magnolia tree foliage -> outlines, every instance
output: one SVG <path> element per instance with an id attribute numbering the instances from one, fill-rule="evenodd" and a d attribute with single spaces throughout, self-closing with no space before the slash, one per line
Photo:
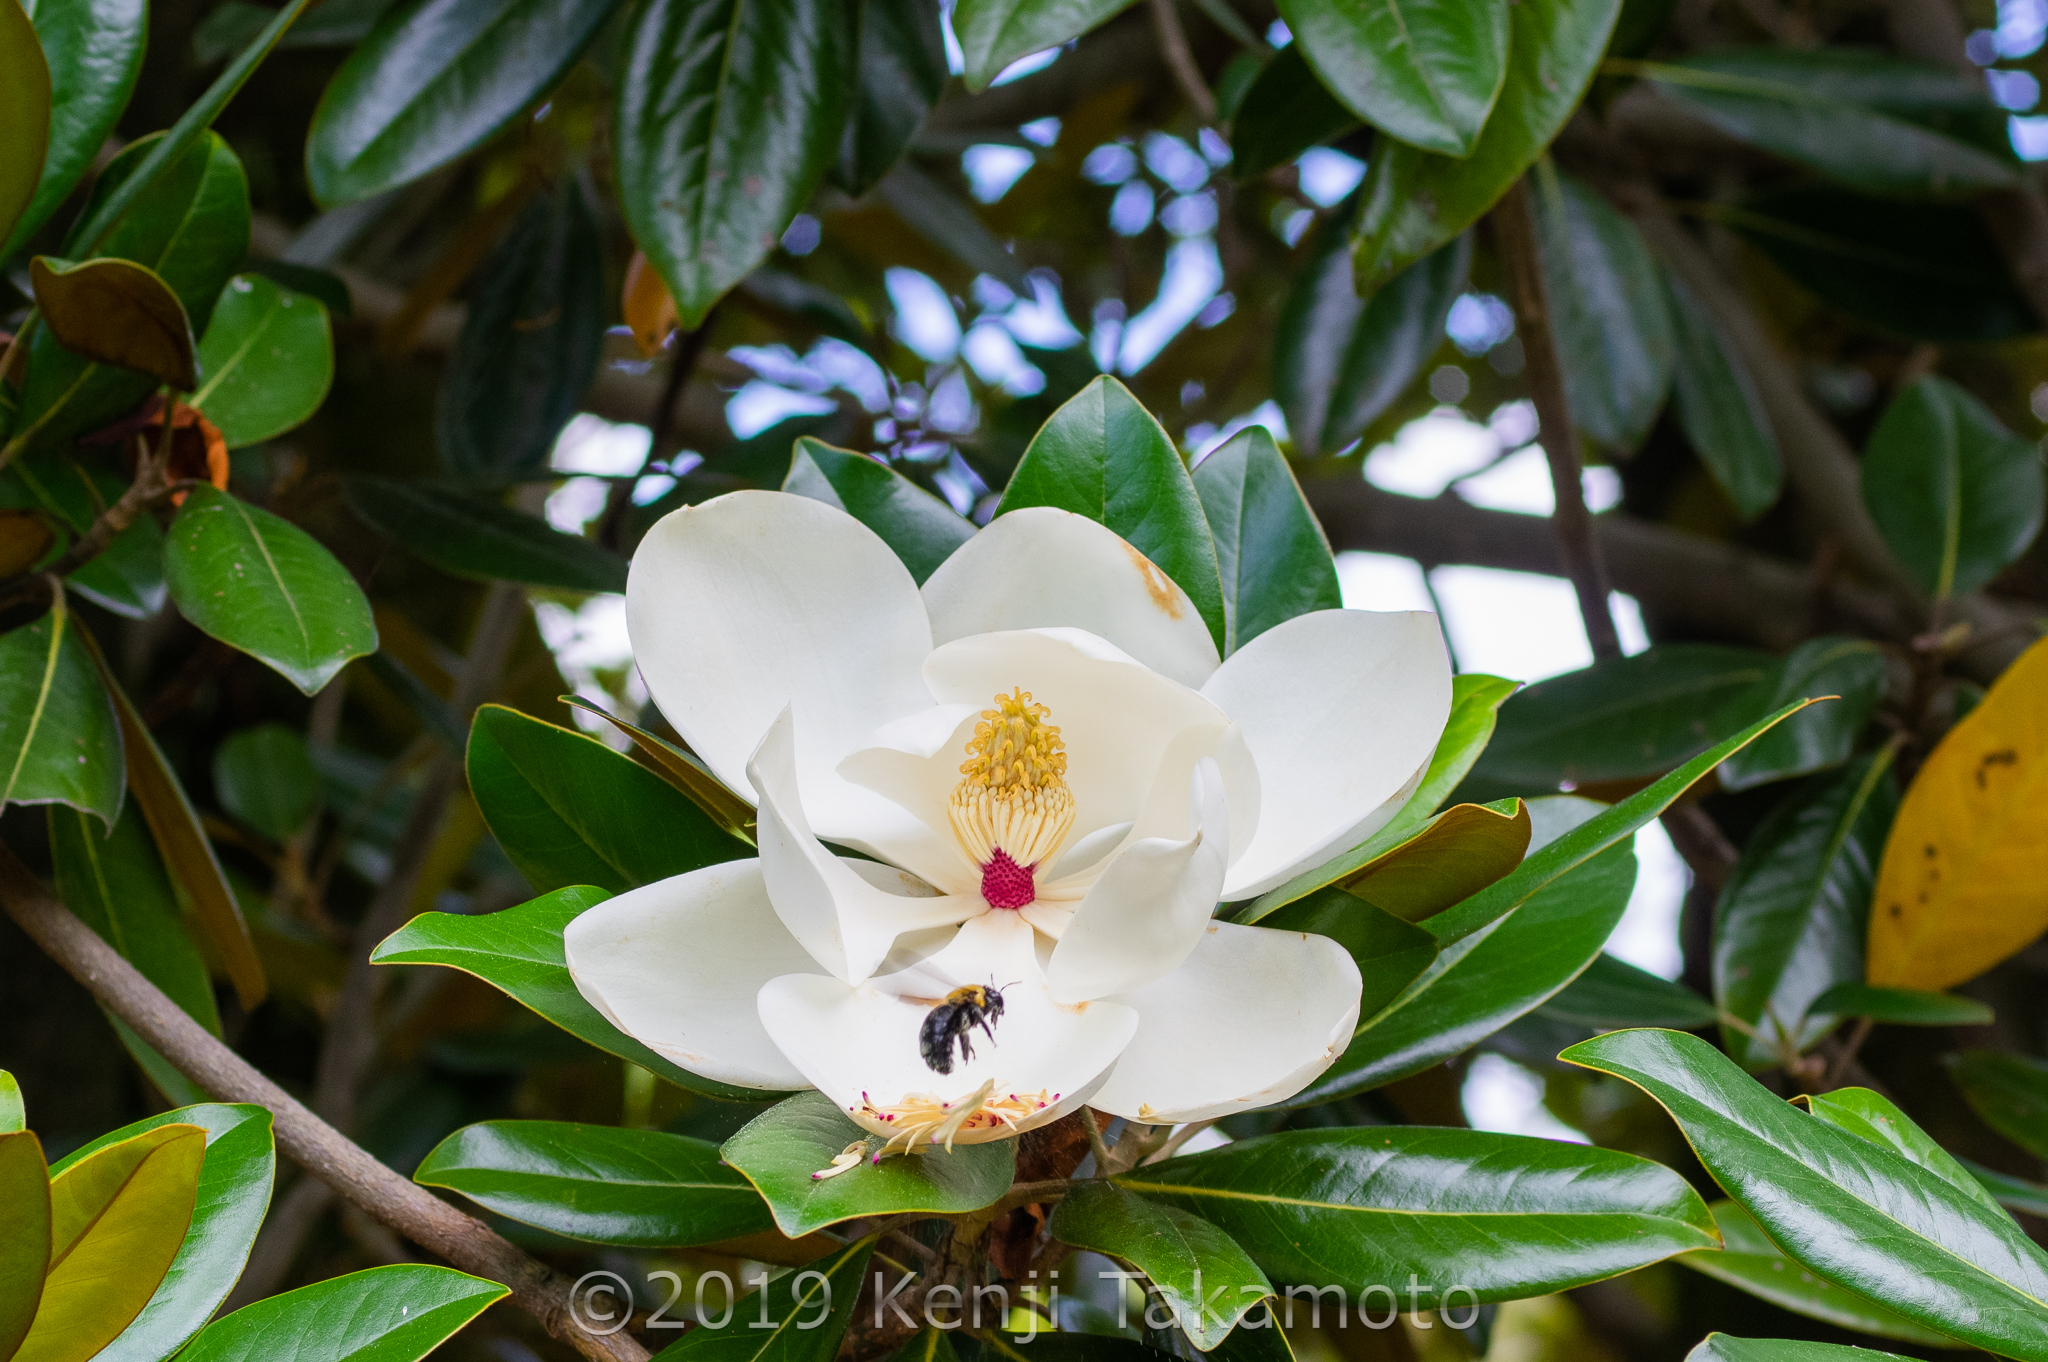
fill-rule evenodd
<path id="1" fill-rule="evenodd" d="M 582 1356 L 939 1362 L 1607 1357 L 1812 1362 L 1960 1349 L 2048 1360 L 2048 1080 L 2039 937 L 2048 925 L 2048 589 L 2040 437 L 2048 418 L 2048 206 L 2031 165 L 2047 11 L 2030 0 L 1380 0 L 291 0 L 0 0 L 0 771 L 0 1362 Z M 1333 548 L 1467 567 L 1561 575 L 1577 594 L 1591 664 L 1528 685 L 1455 656 L 1470 622 L 1343 595 Z M 1634 835 L 1660 821 L 1689 867 L 1675 979 L 1606 953 L 1638 880 Z M 1550 513 L 1491 509 L 1480 473 L 1541 465 Z M 1623 656 L 1609 588 L 1639 602 L 1648 643 Z"/>

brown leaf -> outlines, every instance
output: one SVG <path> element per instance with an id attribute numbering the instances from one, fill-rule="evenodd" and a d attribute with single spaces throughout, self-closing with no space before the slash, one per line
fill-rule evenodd
<path id="1" fill-rule="evenodd" d="M 9 577 L 25 571 L 41 559 L 52 543 L 54 536 L 48 525 L 35 513 L 23 510 L 0 510 L 0 578 Z"/>
<path id="2" fill-rule="evenodd" d="M 31 261 L 30 274 L 37 305 L 56 339 L 68 350 L 99 363 L 143 373 L 181 392 L 197 387 L 196 345 L 184 307 L 170 287 L 154 272 L 135 262 L 113 258 L 95 259 L 74 265 L 45 256 Z"/>
<path id="3" fill-rule="evenodd" d="M 622 298 L 622 314 L 643 357 L 651 359 L 658 355 L 678 322 L 676 304 L 665 283 L 642 251 L 636 251 L 626 270 Z"/>

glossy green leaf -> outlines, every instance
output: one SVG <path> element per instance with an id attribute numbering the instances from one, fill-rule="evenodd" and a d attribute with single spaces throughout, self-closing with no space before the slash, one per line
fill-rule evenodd
<path id="1" fill-rule="evenodd" d="M 797 440 L 783 491 L 807 496 L 847 512 L 883 539 L 921 585 L 951 553 L 975 533 L 975 526 L 940 500 L 871 456 L 833 447 L 807 435 Z"/>
<path id="2" fill-rule="evenodd" d="M 638 0 L 624 42 L 613 134 L 620 197 L 632 235 L 668 284 L 683 329 L 696 328 L 721 296 L 760 264 L 811 194 L 841 145 L 855 40 L 853 7 L 819 0 Z"/>
<path id="3" fill-rule="evenodd" d="M 1889 1149 L 1932 1173 L 1963 1194 L 1994 1210 L 1998 1201 L 1959 1160 L 1950 1155 L 1887 1098 L 1867 1088 L 1845 1087 L 1822 1094 L 1810 1094 L 1797 1099 L 1818 1119 L 1883 1148 Z"/>
<path id="4" fill-rule="evenodd" d="M 1289 902 L 1261 920 L 1259 925 L 1277 930 L 1310 933 L 1330 938 L 1349 952 L 1359 969 L 1362 981 L 1360 1016 L 1372 1016 L 1394 1000 L 1436 960 L 1440 948 L 1431 933 L 1334 884 Z"/>
<path id="5" fill-rule="evenodd" d="M 1686 1356 L 1685 1362 L 1907 1362 L 1897 1355 L 1863 1348 L 1796 1340 L 1738 1338 L 1717 1332 L 1710 1334 Z"/>
<path id="6" fill-rule="evenodd" d="M 26 1129 L 26 1110 L 18 1082 L 11 1073 L 0 1069 L 0 1135 L 9 1134 Z"/>
<path id="7" fill-rule="evenodd" d="M 204 485 L 191 491 L 172 525 L 166 544 L 166 575 L 171 595 L 183 615 L 201 630 L 269 665 L 307 695 L 317 694 L 348 661 L 377 650 L 377 633 L 363 589 L 327 549 L 289 521 Z"/>
<path id="8" fill-rule="evenodd" d="M 157 176 L 103 240 L 94 255 L 123 258 L 152 270 L 177 296 L 196 332 L 206 328 L 220 290 L 248 250 L 250 211 L 247 181 L 239 161 L 221 138 L 209 132 L 199 138 Z M 47 328 L 38 328 L 31 344 L 16 438 L 30 437 L 49 446 L 101 425 L 126 411 L 154 387 L 150 378 L 90 361 L 63 349 Z M 137 174 L 163 134 L 154 134 L 124 148 L 100 174 L 88 204 L 87 215 L 116 195 L 130 175 Z M 79 241 L 67 241 L 63 254 L 76 260 L 86 256 Z"/>
<path id="9" fill-rule="evenodd" d="M 1354 1295 L 1369 1286 L 1419 1279 L 1416 1300 L 1426 1309 L 1454 1286 L 1471 1289 L 1480 1301 L 1536 1295 L 1594 1281 L 1716 1242 L 1707 1207 L 1676 1173 L 1649 1161 L 1613 1151 L 1513 1135 L 1411 1126 L 1278 1133 L 1136 1170 L 1115 1180 L 1119 1186 L 1209 1219 L 1242 1245 L 1277 1284 L 1344 1288 Z"/>
<path id="10" fill-rule="evenodd" d="M 1838 766 L 1849 759 L 1857 740 L 1885 695 L 1888 671 L 1884 650 L 1868 640 L 1823 635 L 1804 642 L 1778 664 L 1771 686 L 1759 689 L 1752 713 L 1761 714 L 1800 700 L 1835 697 L 1801 712 L 1729 759 L 1719 772 L 1723 789 L 1738 790 Z"/>
<path id="11" fill-rule="evenodd" d="M 1217 1226 L 1189 1211 L 1154 1203 L 1110 1183 L 1084 1183 L 1058 1205 L 1050 1224 L 1050 1233 L 1065 1244 L 1122 1259 L 1144 1274 L 1162 1295 L 1176 1323 L 1199 1351 L 1216 1348 L 1245 1314 L 1274 1291 L 1271 1282 L 1239 1245 Z"/>
<path id="12" fill-rule="evenodd" d="M 83 626 L 59 594 L 46 614 L 32 623 L 0 635 L 0 799 L 0 804 L 62 804 L 93 815 L 110 829 L 121 808 L 126 764 L 113 708 L 96 675 L 90 655 L 78 635 Z"/>
<path id="13" fill-rule="evenodd" d="M 1306 1106 L 1379 1087 L 1432 1066 L 1463 1051 L 1551 999 L 1595 959 L 1621 917 L 1635 883 L 1636 861 L 1631 844 L 1616 845 L 1533 893 L 1507 916 L 1453 943 L 1448 943 L 1425 971 L 1376 1013 L 1362 1014 L 1349 1045 L 1329 1069 L 1289 1102 Z"/>
<path id="14" fill-rule="evenodd" d="M 1958 1163 L 2003 1207 L 2041 1217 L 2048 1217 L 2048 1186 L 2002 1173 L 1967 1160 L 1958 1159 Z"/>
<path id="15" fill-rule="evenodd" d="M 242 273 L 228 280 L 198 350 L 202 384 L 189 401 L 216 426 L 231 449 L 273 438 L 308 420 L 325 398 L 333 377 L 333 343 L 326 308 L 315 298 L 282 286 L 260 274 Z"/>
<path id="16" fill-rule="evenodd" d="M 1980 1049 L 1947 1056 L 1945 1061 L 1951 1077 L 1971 1107 L 1988 1126 L 2034 1156 L 2048 1160 L 2048 1063 L 2030 1056 Z"/>
<path id="17" fill-rule="evenodd" d="M 1718 320 L 1681 279 L 1666 274 L 1674 343 L 1673 409 L 1686 439 L 1743 521 L 1753 520 L 1777 502 L 1784 482 L 1783 455 L 1754 379 Z"/>
<path id="18" fill-rule="evenodd" d="M 32 203 L 43 171 L 51 120 L 52 76 L 33 22 L 17 0 L 0 0 L 0 125 L 9 128 L 9 136 L 0 147 L 0 240 L 7 240 Z M 0 250 L 0 260 L 6 260 L 12 250 Z M 5 1324 L 0 1322 L 0 1340 L 6 1338 Z M 5 1354 L 5 1343 L 0 1342 L 0 1356 Z"/>
<path id="19" fill-rule="evenodd" d="M 559 698 L 565 704 L 596 715 L 626 734 L 654 768 L 701 808 L 723 830 L 752 847 L 755 843 L 756 809 L 725 787 L 693 753 L 639 726 L 622 719 L 582 698 L 567 694 Z"/>
<path id="20" fill-rule="evenodd" d="M 78 1158 L 61 1162 L 52 1172 L 50 1265 L 36 1317 L 13 1362 L 72 1362 L 97 1355 L 136 1318 L 153 1297 L 179 1251 L 193 1216 L 206 1141 L 203 1129 L 189 1123 L 164 1123 L 145 1128 Z"/>
<path id="21" fill-rule="evenodd" d="M 208 1103 L 167 1112 L 98 1138 L 59 1162 L 60 1170 L 107 1146 L 165 1124 L 192 1125 L 204 1130 L 206 1142 L 190 1226 L 158 1288 L 132 1324 L 95 1357 L 95 1362 L 160 1362 L 201 1329 L 231 1291 L 248 1258 L 268 1207 L 275 1176 L 275 1155 L 270 1114 L 263 1106 Z"/>
<path id="22" fill-rule="evenodd" d="M 577 176 L 564 176 L 551 191 L 528 204 L 478 271 L 468 310 L 439 393 L 435 424 L 444 473 L 459 480 L 495 484 L 539 474 L 597 368 L 607 316 L 602 241 L 594 210 Z"/>
<path id="23" fill-rule="evenodd" d="M 1363 185 L 1364 204 L 1355 243 L 1355 261 L 1361 288 L 1375 288 L 1411 263 L 1425 257 L 1471 226 L 1540 155 L 1579 103 L 1594 74 L 1618 14 L 1622 0 L 1524 0 L 1508 7 L 1510 26 L 1507 73 L 1490 117 L 1471 154 L 1461 160 L 1397 143 L 1376 151 Z"/>
<path id="24" fill-rule="evenodd" d="M 2042 455 L 2033 443 L 2012 434 L 1977 399 L 1950 381 L 1929 374 L 1916 380 L 1893 400 L 1871 435 L 1862 460 L 1863 499 L 1886 542 L 1918 586 L 1938 600 L 1977 591 L 2023 553 L 2042 527 L 2044 492 Z"/>
<path id="25" fill-rule="evenodd" d="M 592 541 L 557 530 L 545 520 L 453 485 L 352 475 L 343 481 L 343 496 L 357 516 L 414 555 L 450 574 L 476 580 L 505 580 L 561 590 L 624 592 L 628 562 Z"/>
<path id="26" fill-rule="evenodd" d="M 50 448 L 22 453 L 0 473 L 0 504 L 44 513 L 47 522 L 76 534 L 86 532 L 103 506 L 117 500 L 129 481 L 107 466 L 94 467 Z M 140 619 L 157 613 L 167 597 L 162 558 L 163 532 L 154 516 L 139 516 L 100 553 L 66 576 L 66 588 L 125 618 Z"/>
<path id="27" fill-rule="evenodd" d="M 1674 1261 L 1789 1311 L 1861 1333 L 1939 1348 L 1956 1346 L 1950 1338 L 1906 1319 L 1811 1272 L 1785 1256 L 1738 1204 L 1723 1199 L 1710 1206 L 1725 1246 L 1722 1251 L 1704 1250 L 1681 1255 Z M 1867 1362 L 1871 1354 L 1855 1353 L 1856 1362 Z"/>
<path id="28" fill-rule="evenodd" d="M 279 723 L 268 723 L 232 733 L 216 751 L 213 767 L 214 789 L 223 809 L 275 842 L 284 842 L 303 828 L 322 801 L 321 777 L 302 734 Z"/>
<path id="29" fill-rule="evenodd" d="M 833 1362 L 858 1301 L 868 1299 L 864 1292 L 868 1265 L 877 1240 L 871 1234 L 802 1269 L 767 1282 L 761 1293 L 736 1304 L 728 1321 L 731 1327 L 696 1327 L 657 1355 L 669 1362 Z"/>
<path id="30" fill-rule="evenodd" d="M 903 155 L 943 90 L 948 76 L 944 37 L 938 8 L 920 0 L 860 0 L 856 88 L 851 113 L 839 149 L 834 180 L 857 197 L 877 183 Z"/>
<path id="31" fill-rule="evenodd" d="M 986 88 L 1007 66 L 1026 56 L 1058 46 L 1103 23 L 1131 4 L 1133 0 L 963 0 L 954 7 L 951 21 L 964 59 L 966 87 L 976 93 Z"/>
<path id="32" fill-rule="evenodd" d="M 51 1209 L 49 1181 L 39 1138 L 18 1127 L 0 1130 L 0 1199 L 9 1209 L 9 1232 L 0 1238 L 0 1358 L 10 1358 L 29 1330 L 40 1302 L 51 1249 Z"/>
<path id="33" fill-rule="evenodd" d="M 467 755 L 470 786 L 486 822 L 520 872 L 541 892 L 573 885 L 595 885 L 614 892 L 748 855 L 752 849 L 725 833 L 700 807 L 655 773 L 592 738 L 500 706 L 488 705 L 476 712 Z"/>
<path id="34" fill-rule="evenodd" d="M 1868 985 L 1855 979 L 1834 985 L 1813 1002 L 1813 1010 L 1848 1017 L 1867 1017 L 1874 1021 L 1900 1025 L 1941 1026 L 1989 1025 L 1995 1016 L 1991 1007 L 1977 1000 L 1946 993 Z"/>
<path id="35" fill-rule="evenodd" d="M 1628 1080 L 1670 1111 L 1706 1169 L 1788 1255 L 1819 1276 L 1887 1306 L 1917 1323 L 2021 1360 L 2048 1358 L 2048 1257 L 2013 1223 L 1899 1154 L 1801 1112 L 1777 1098 L 1704 1041 L 1673 1031 L 1614 1032 L 1569 1048 L 1560 1058 Z"/>
<path id="36" fill-rule="evenodd" d="M 1422 923 L 1446 944 L 1460 939 L 1509 912 L 1542 887 L 1633 834 L 1669 807 L 1692 785 L 1722 761 L 1804 707 L 1791 704 L 1712 747 L 1644 789 L 1596 815 L 1533 852 L 1513 872 L 1464 902 Z"/>
<path id="37" fill-rule="evenodd" d="M 1860 979 L 1864 968 L 1864 934 L 1878 861 L 1898 805 L 1898 788 L 1891 769 L 1892 748 L 1885 748 L 1837 774 L 1818 777 L 1778 804 L 1750 839 L 1721 893 L 1715 912 L 1713 975 L 1717 1003 L 1729 1016 L 1753 1029 L 1750 1035 L 1732 1023 L 1724 1025 L 1723 1045 L 1746 1066 L 1770 1067 L 1817 1044 L 1843 1015 L 1818 1009 L 1815 1002 L 1838 983 Z"/>
<path id="38" fill-rule="evenodd" d="M 918 1155 L 896 1155 L 876 1161 L 871 1157 L 885 1141 L 854 1124 L 827 1096 L 812 1091 L 791 1097 L 752 1121 L 723 1145 L 720 1156 L 748 1179 L 767 1202 L 782 1233 L 791 1239 L 845 1220 L 915 1211 L 954 1215 L 992 1205 L 1010 1186 L 1014 1176 L 1015 1142 L 1007 1140 L 929 1149 Z M 865 1141 L 869 1156 L 849 1170 L 822 1180 L 812 1176 L 833 1166 L 831 1161 L 856 1141 Z"/>
<path id="39" fill-rule="evenodd" d="M 570 1238 L 597 1243 L 654 1248 L 698 1245 L 769 1231 L 774 1224 L 765 1204 L 745 1179 L 720 1162 L 718 1146 L 707 1141 L 658 1132 L 556 1122 L 507 1120 L 468 1125 L 440 1143 L 414 1171 L 414 1181 L 455 1191 L 499 1214 Z"/>
<path id="40" fill-rule="evenodd" d="M 1662 93 L 1732 137 L 1797 162 L 1863 192 L 1882 195 L 1953 194 L 2012 186 L 2017 175 L 2011 158 L 1883 110 L 1898 95 L 1912 102 L 1917 91 L 1933 81 L 1946 88 L 1951 107 L 1969 105 L 1973 94 L 1956 76 L 1860 50 L 1737 49 L 1694 55 L 1672 64 L 1647 64 L 1642 68 Z M 1974 103 L 1989 105 L 1979 88 Z"/>
<path id="41" fill-rule="evenodd" d="M 148 9 L 145 0 L 29 0 L 23 6 L 32 22 L 46 65 L 49 101 L 46 150 L 27 209 L 10 223 L 12 230 L 0 229 L 0 262 L 10 259 L 58 209 L 88 171 L 124 111 L 141 67 L 146 43 Z M 8 213 L 0 210 L 0 222 L 9 222 Z"/>
<path id="42" fill-rule="evenodd" d="M 1454 300 L 1465 290 L 1471 257 L 1471 239 L 1462 235 L 1361 297 L 1355 283 L 1350 248 L 1350 232 L 1359 199 L 1353 198 L 1319 230 L 1309 258 L 1296 275 L 1283 306 L 1274 338 L 1274 395 L 1287 417 L 1289 434 L 1302 453 L 1334 455 L 1355 441 L 1412 386 L 1444 342 L 1444 324 Z"/>
<path id="43" fill-rule="evenodd" d="M 1539 1009 L 1542 1015 L 1601 1030 L 1648 1026 L 1690 1030 L 1713 1024 L 1718 1014 L 1714 1005 L 1683 985 L 1658 976 L 1603 952 L 1574 980 Z"/>
<path id="44" fill-rule="evenodd" d="M 1671 389 L 1677 344 L 1659 271 L 1637 229 L 1597 192 L 1553 170 L 1546 161 L 1531 181 L 1531 197 L 1540 245 L 1550 319 L 1563 365 L 1572 418 L 1581 433 L 1599 445 L 1624 453 L 1641 445 Z"/>
<path id="45" fill-rule="evenodd" d="M 506 1286 L 443 1267 L 402 1263 L 344 1275 L 253 1303 L 211 1324 L 180 1354 L 181 1362 L 416 1362 L 509 1292 Z"/>
<path id="46" fill-rule="evenodd" d="M 1097 520 L 1123 537 L 1186 592 L 1222 651 L 1226 632 L 1217 555 L 1199 497 L 1177 450 L 1155 418 L 1116 379 L 1102 375 L 1058 409 L 1033 438 L 1003 495 L 996 515 L 1031 506 L 1054 506 Z"/>
<path id="47" fill-rule="evenodd" d="M 51 334 L 73 355 L 112 368 L 130 371 L 182 393 L 197 387 L 196 342 L 182 305 L 166 283 L 150 269 L 125 259 L 99 258 L 76 264 L 39 255 L 30 262 L 30 278 L 39 313 Z"/>
<path id="48" fill-rule="evenodd" d="M 548 91 L 581 53 L 620 0 L 409 0 L 384 14 L 326 87 L 307 138 L 306 169 L 313 195 L 324 207 L 363 198 L 415 179 L 451 161 L 487 140 Z"/>
<path id="49" fill-rule="evenodd" d="M 1208 453 L 1191 473 L 1212 536 L 1222 582 L 1227 652 L 1233 652 L 1273 626 L 1311 611 L 1343 608 L 1331 547 L 1284 458 L 1265 426 L 1254 424 Z"/>
<path id="50" fill-rule="evenodd" d="M 1269 59 L 1244 94 L 1231 119 L 1232 175 L 1239 180 L 1251 179 L 1295 160 L 1304 151 L 1336 138 L 1359 126 L 1359 118 L 1318 80 L 1298 43 L 1290 43 Z M 1290 416 L 1290 430 L 1296 429 Z"/>
<path id="51" fill-rule="evenodd" d="M 1504 83 L 1508 62 L 1510 5 L 1504 0 L 1392 0 L 1363 6 L 1335 0 L 1279 0 L 1280 11 L 1307 61 L 1328 88 L 1357 115 L 1407 145 L 1453 157 L 1470 156 Z"/>
<path id="52" fill-rule="evenodd" d="M 611 896 L 605 890 L 576 885 L 491 914 L 463 915 L 433 912 L 420 915 L 372 949 L 371 963 L 437 965 L 458 969 L 483 980 L 550 1022 L 596 1048 L 637 1065 L 685 1089 L 732 1101 L 760 1101 L 765 1094 L 713 1081 L 683 1070 L 610 1024 L 581 994 L 569 973 L 562 938 L 569 921 Z"/>
<path id="53" fill-rule="evenodd" d="M 1889 201 L 1823 185 L 1771 189 L 1724 215 L 1725 222 L 1806 289 L 1837 310 L 1888 332 L 1935 343 L 2003 340 L 2041 330 L 2041 324 L 2025 300 L 1981 214 L 1969 204 Z"/>

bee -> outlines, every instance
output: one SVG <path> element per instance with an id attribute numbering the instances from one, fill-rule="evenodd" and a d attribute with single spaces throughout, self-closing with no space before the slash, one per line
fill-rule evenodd
<path id="1" fill-rule="evenodd" d="M 973 1056 L 968 1033 L 977 1025 L 993 1040 L 992 1025 L 1004 1015 L 1003 989 L 991 985 L 968 985 L 952 991 L 929 1012 L 920 1029 L 920 1052 L 927 1066 L 941 1075 L 951 1074 L 954 1064 L 953 1049 L 957 1043 L 961 1060 L 971 1060 Z"/>

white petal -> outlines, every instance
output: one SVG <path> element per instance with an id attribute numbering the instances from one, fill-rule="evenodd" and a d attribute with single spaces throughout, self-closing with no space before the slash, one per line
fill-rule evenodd
<path id="1" fill-rule="evenodd" d="M 1326 937 L 1216 922 L 1180 971 L 1107 1001 L 1128 1004 L 1141 1014 L 1138 1032 L 1091 1103 L 1100 1110 L 1154 1124 L 1210 1119 L 1285 1100 L 1321 1074 L 1349 1044 L 1359 1011 L 1362 978 L 1349 954 Z"/>
<path id="2" fill-rule="evenodd" d="M 1226 874 L 1229 820 L 1221 775 L 1214 761 L 1203 757 L 1186 778 L 1177 839 L 1157 834 L 1155 820 L 1141 817 L 1137 830 L 1155 832 L 1133 842 L 1113 857 L 1085 893 L 1054 947 L 1047 968 L 1047 983 L 1056 999 L 1079 1002 L 1137 989 L 1178 969 L 1203 939 Z"/>
<path id="3" fill-rule="evenodd" d="M 936 644 L 983 633 L 1063 626 L 1083 629 L 1106 639 L 1147 666 L 1189 686 L 1200 687 L 1218 665 L 1218 652 L 1205 624 L 1183 590 L 1119 535 L 1084 516 L 1046 506 L 1005 513 L 959 548 L 927 579 L 923 592 Z"/>
<path id="4" fill-rule="evenodd" d="M 1132 1009 L 1107 1002 L 1062 1007 L 1045 990 L 1030 925 L 1015 913 L 992 912 L 964 924 L 950 946 L 910 970 L 855 986 L 814 974 L 795 974 L 771 981 L 759 995 L 759 1016 L 767 1029 L 806 1077 L 861 1123 L 880 1133 L 893 1133 L 887 1123 L 865 1116 L 864 1103 L 887 1109 L 919 1094 L 955 1103 L 991 1080 L 1000 1094 L 1044 1094 L 1047 1105 L 1020 1122 L 1020 1129 L 1042 1124 L 1085 1102 L 1139 1024 Z M 992 1025 L 993 1037 L 974 1031 L 971 1057 L 957 1060 L 950 1075 L 938 1075 L 920 1057 L 919 1032 L 932 1007 L 956 986 L 992 983 L 1004 987 L 1004 1015 Z M 999 1128 L 961 1134 L 962 1141 L 1002 1137 L 1009 1132 Z"/>
<path id="5" fill-rule="evenodd" d="M 947 806 L 980 705 L 933 705 L 888 725 L 869 736 L 870 745 L 853 751 L 837 768 L 842 777 L 885 798 L 904 812 L 897 826 L 874 829 L 862 849 L 911 869 L 948 893 L 977 893 L 981 871 L 968 860 L 951 829 Z"/>
<path id="6" fill-rule="evenodd" d="M 872 796 L 835 775 L 836 764 L 877 726 L 930 705 L 918 669 L 931 644 L 927 619 L 913 577 L 881 539 L 854 518 L 811 497 L 744 490 L 668 514 L 647 533 L 634 557 L 627 591 L 628 625 L 637 664 L 663 714 L 719 778 L 744 798 L 750 794 L 744 768 L 760 737 L 783 709 L 794 704 L 802 733 L 796 757 L 799 782 L 821 831 L 840 839 L 860 834 Z"/>
<path id="7" fill-rule="evenodd" d="M 770 905 L 757 860 L 742 860 L 715 865 L 623 893 L 580 914 L 564 930 L 564 945 L 570 972 L 581 994 L 612 1023 L 666 1059 L 702 1076 L 745 1087 L 783 1091 L 809 1086 L 761 1027 L 754 999 L 767 980 L 810 966 L 810 957 L 781 924 Z"/>
<path id="8" fill-rule="evenodd" d="M 1332 609 L 1303 615 L 1268 630 L 1231 656 L 1202 691 L 1239 723 L 1258 772 L 1262 800 L 1256 834 L 1232 866 L 1223 897 L 1234 900 L 1257 895 L 1363 839 L 1398 811 L 1400 792 L 1428 762 L 1449 715 L 1451 671 L 1436 616 L 1426 612 L 1380 613 Z"/>
<path id="9" fill-rule="evenodd" d="M 1050 710 L 1049 722 L 1059 728 L 1068 758 L 1066 780 L 1076 802 L 1076 818 L 1069 845 L 1101 827 L 1134 819 L 1170 743 L 1185 729 L 1200 725 L 1227 726 L 1230 717 L 1199 693 L 1152 670 L 1102 638 L 1077 629 L 1053 628 L 977 635 L 941 645 L 927 658 L 923 674 L 937 702 L 986 708 L 997 694 L 1021 688 Z M 930 763 L 952 773 L 945 786 L 950 791 L 965 753 L 963 744 L 937 753 Z"/>
<path id="10" fill-rule="evenodd" d="M 853 867 L 864 863 L 844 860 L 822 846 L 812 832 L 796 785 L 794 715 L 787 708 L 769 729 L 746 772 L 760 795 L 757 835 L 762 871 L 775 915 L 818 964 L 849 984 L 868 978 L 888 956 L 899 934 L 959 922 L 988 908 L 978 894 L 970 899 L 955 895 L 914 896 L 879 886 Z"/>

